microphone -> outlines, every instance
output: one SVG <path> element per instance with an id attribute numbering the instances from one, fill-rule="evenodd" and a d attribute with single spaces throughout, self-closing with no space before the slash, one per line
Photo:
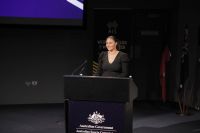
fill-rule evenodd
<path id="1" fill-rule="evenodd" d="M 87 63 L 87 60 L 83 60 L 85 61 L 75 69 L 74 70 L 72 73 L 73 76 L 75 72 L 76 73 L 79 69 L 80 71 L 79 74 L 81 74 L 85 68 L 85 64 Z M 80 70 L 80 69 L 81 69 L 82 70 Z"/>

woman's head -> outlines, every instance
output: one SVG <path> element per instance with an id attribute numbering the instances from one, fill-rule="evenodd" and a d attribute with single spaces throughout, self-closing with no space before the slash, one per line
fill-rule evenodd
<path id="1" fill-rule="evenodd" d="M 117 40 L 115 36 L 108 36 L 106 39 L 106 47 L 108 50 L 109 51 L 117 50 Z"/>

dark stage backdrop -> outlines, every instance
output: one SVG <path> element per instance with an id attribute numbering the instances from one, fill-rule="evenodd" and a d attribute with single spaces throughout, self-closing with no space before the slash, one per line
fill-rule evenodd
<path id="1" fill-rule="evenodd" d="M 138 0 L 134 1 L 130 0 L 123 1 L 119 0 L 99 0 L 101 1 L 88 0 L 87 21 L 87 28 L 84 30 L 77 30 L 65 28 L 60 29 L 49 27 L 45 29 L 35 28 L 19 28 L 7 27 L 0 25 L 0 64 L 0 104 L 48 103 L 57 102 L 63 103 L 63 74 L 69 74 L 79 65 L 86 59 L 92 58 L 96 51 L 92 52 L 95 45 L 95 39 L 94 23 L 95 18 L 94 8 L 113 8 L 117 9 L 122 8 L 132 8 L 133 10 L 144 9 L 148 11 L 148 9 L 162 9 L 171 11 L 172 15 L 170 22 L 169 34 L 172 57 L 169 63 L 170 67 L 170 77 L 168 81 L 170 91 L 169 96 L 176 96 L 175 92 L 178 87 L 179 75 L 179 55 L 180 51 L 178 45 L 182 44 L 183 36 L 183 24 L 188 23 L 191 27 L 191 44 L 190 69 L 192 80 L 194 76 L 194 67 L 197 60 L 193 60 L 199 52 L 200 48 L 196 46 L 198 42 L 198 38 L 197 33 L 200 22 L 199 15 L 199 0 L 188 1 L 186 0 L 178 1 L 180 0 L 156 0 L 152 1 Z M 146 73 L 154 71 L 150 68 L 144 69 L 149 66 L 144 64 L 143 56 L 151 66 L 155 65 L 149 60 L 149 55 L 153 55 L 158 54 L 153 51 L 149 41 L 145 40 L 144 45 L 136 43 L 136 39 L 140 42 L 140 38 L 134 38 L 136 33 L 142 33 L 136 31 L 144 31 L 146 26 L 151 23 L 153 26 L 155 21 L 143 21 L 144 16 L 139 14 L 139 16 L 134 17 L 133 21 L 130 25 L 134 25 L 132 29 L 124 29 L 126 30 L 125 34 L 131 31 L 133 32 L 134 54 L 134 62 L 133 77 L 139 89 L 139 97 L 143 100 L 150 99 L 156 97 L 160 98 L 159 77 L 153 78 L 151 74 Z M 124 22 L 126 27 L 129 23 L 129 19 Z M 154 53 L 152 54 L 145 54 L 145 50 Z M 105 39 L 107 33 L 99 39 Z M 152 80 L 156 79 L 156 82 L 151 82 L 150 77 Z M 152 42 L 153 46 L 160 46 L 156 44 Z M 149 32 L 141 32 L 144 34 L 149 34 Z M 155 15 L 150 15 L 150 17 L 155 17 Z M 156 60 L 159 64 L 160 59 Z M 140 25 L 145 26 L 145 27 L 140 27 Z M 110 16 L 111 19 L 114 16 Z M 143 43 L 142 38 L 141 43 Z"/>
<path id="2" fill-rule="evenodd" d="M 130 53 L 131 37 L 132 14 L 132 10 L 130 9 L 94 9 L 94 48 L 93 67 L 93 72 L 95 72 L 98 64 L 98 57 L 101 52 L 106 50 L 105 41 L 106 37 L 110 35 L 113 35 L 117 37 L 118 41 L 118 45 L 120 50 L 127 53 L 128 54 Z"/>
<path id="3" fill-rule="evenodd" d="M 1 43 L 0 54 L 0 97 L 0 104 L 18 104 L 53 103 L 63 103 L 63 92 L 64 84 L 63 75 L 67 74 L 71 74 L 73 70 L 79 66 L 83 60 L 88 58 L 92 55 L 89 55 L 90 51 L 88 51 L 90 46 L 86 45 L 83 47 L 78 47 L 78 44 L 89 44 L 87 41 L 89 40 L 85 34 L 79 30 L 74 30 L 54 28 L 50 27 L 46 28 L 36 27 L 16 27 L 0 27 L 0 39 Z M 76 38 L 78 33 L 80 37 Z"/>

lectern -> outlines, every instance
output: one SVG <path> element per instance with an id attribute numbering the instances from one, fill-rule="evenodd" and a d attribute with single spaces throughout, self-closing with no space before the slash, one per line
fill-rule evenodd
<path id="1" fill-rule="evenodd" d="M 64 75 L 64 88 L 65 110 L 65 121 L 66 133 L 132 133 L 132 113 L 134 96 L 133 91 L 132 82 L 133 82 L 131 78 L 104 77 L 100 76 L 84 76 Z"/>

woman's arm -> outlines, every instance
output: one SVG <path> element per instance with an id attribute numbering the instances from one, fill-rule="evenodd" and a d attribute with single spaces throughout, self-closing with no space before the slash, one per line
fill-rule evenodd
<path id="1" fill-rule="evenodd" d="M 122 72 L 120 73 L 120 77 L 128 77 L 129 75 L 129 58 L 127 54 L 126 53 L 122 53 L 124 54 L 121 56 L 121 62 Z"/>
<path id="2" fill-rule="evenodd" d="M 101 52 L 98 58 L 98 65 L 97 70 L 94 74 L 94 76 L 101 76 L 102 74 L 102 68 L 103 54 L 105 53 Z"/>

